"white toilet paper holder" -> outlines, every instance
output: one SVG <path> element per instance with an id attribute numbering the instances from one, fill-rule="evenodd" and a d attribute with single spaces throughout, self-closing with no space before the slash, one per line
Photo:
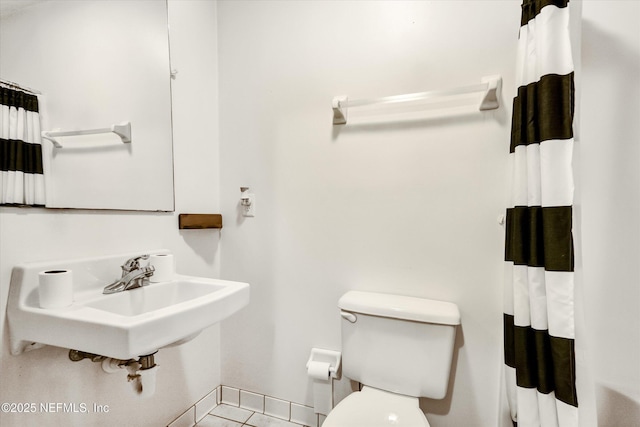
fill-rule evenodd
<path id="1" fill-rule="evenodd" d="M 315 348 L 311 348 L 311 354 L 306 364 L 307 371 L 308 370 L 312 362 L 329 363 L 329 377 L 331 378 L 340 379 L 341 373 L 340 369 L 341 365 L 341 353 L 337 351 Z"/>

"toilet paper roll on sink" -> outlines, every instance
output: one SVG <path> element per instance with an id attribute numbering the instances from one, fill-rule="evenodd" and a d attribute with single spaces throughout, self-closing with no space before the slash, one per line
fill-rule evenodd
<path id="1" fill-rule="evenodd" d="M 39 284 L 38 288 L 39 304 L 41 308 L 61 308 L 69 306 L 73 303 L 73 281 L 72 270 L 60 269 L 56 270 L 50 270 L 39 272 Z"/>
<path id="2" fill-rule="evenodd" d="M 173 280 L 175 273 L 175 266 L 174 259 L 172 254 L 155 254 L 150 256 L 149 263 L 151 265 L 156 269 L 153 274 L 149 279 L 151 283 L 169 281 Z"/>
<path id="3" fill-rule="evenodd" d="M 330 363 L 313 361 L 308 364 L 308 376 L 313 379 L 313 390 L 314 412 L 326 415 L 333 409 L 333 382 L 330 376 Z"/>

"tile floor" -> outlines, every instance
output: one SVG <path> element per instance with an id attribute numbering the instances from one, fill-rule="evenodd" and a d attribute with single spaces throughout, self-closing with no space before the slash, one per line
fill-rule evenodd
<path id="1" fill-rule="evenodd" d="M 224 404 L 220 404 L 213 409 L 209 414 L 196 424 L 196 427 L 239 427 L 243 426 L 260 427 L 301 427 L 301 425 L 280 419 L 268 416 L 260 413 L 245 409 Z"/>

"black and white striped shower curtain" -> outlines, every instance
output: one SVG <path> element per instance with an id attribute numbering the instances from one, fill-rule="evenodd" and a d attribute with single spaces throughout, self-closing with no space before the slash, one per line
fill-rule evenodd
<path id="1" fill-rule="evenodd" d="M 578 405 L 575 381 L 574 326 L 574 262 L 572 228 L 573 181 L 572 164 L 573 149 L 574 73 L 569 32 L 569 17 L 568 0 L 524 0 L 518 45 L 516 82 L 517 94 L 514 100 L 510 152 L 512 175 L 511 201 L 507 209 L 505 253 L 506 267 L 504 322 L 505 369 L 507 396 L 514 425 L 519 427 L 578 426 Z"/>
<path id="2" fill-rule="evenodd" d="M 37 96 L 21 91 L 0 86 L 0 205 L 22 205 L 45 206 L 45 188 L 42 158 L 39 110 Z"/>

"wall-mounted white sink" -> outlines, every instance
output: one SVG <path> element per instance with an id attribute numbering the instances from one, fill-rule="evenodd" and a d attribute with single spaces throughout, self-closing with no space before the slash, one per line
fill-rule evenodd
<path id="1" fill-rule="evenodd" d="M 249 285 L 245 283 L 181 275 L 177 275 L 170 281 L 149 284 L 143 287 L 107 295 L 102 294 L 104 287 L 119 277 L 121 265 L 128 259 L 141 253 L 55 262 L 22 264 L 13 268 L 7 311 L 12 355 L 16 355 L 44 344 L 73 349 L 125 360 L 152 353 L 163 347 L 187 340 L 195 336 L 203 329 L 221 321 L 249 303 Z M 38 296 L 38 275 L 40 271 L 54 269 L 73 269 L 74 303 L 68 307 L 52 309 L 40 308 Z M 167 253 L 167 251 L 150 251 L 149 253 Z"/>

